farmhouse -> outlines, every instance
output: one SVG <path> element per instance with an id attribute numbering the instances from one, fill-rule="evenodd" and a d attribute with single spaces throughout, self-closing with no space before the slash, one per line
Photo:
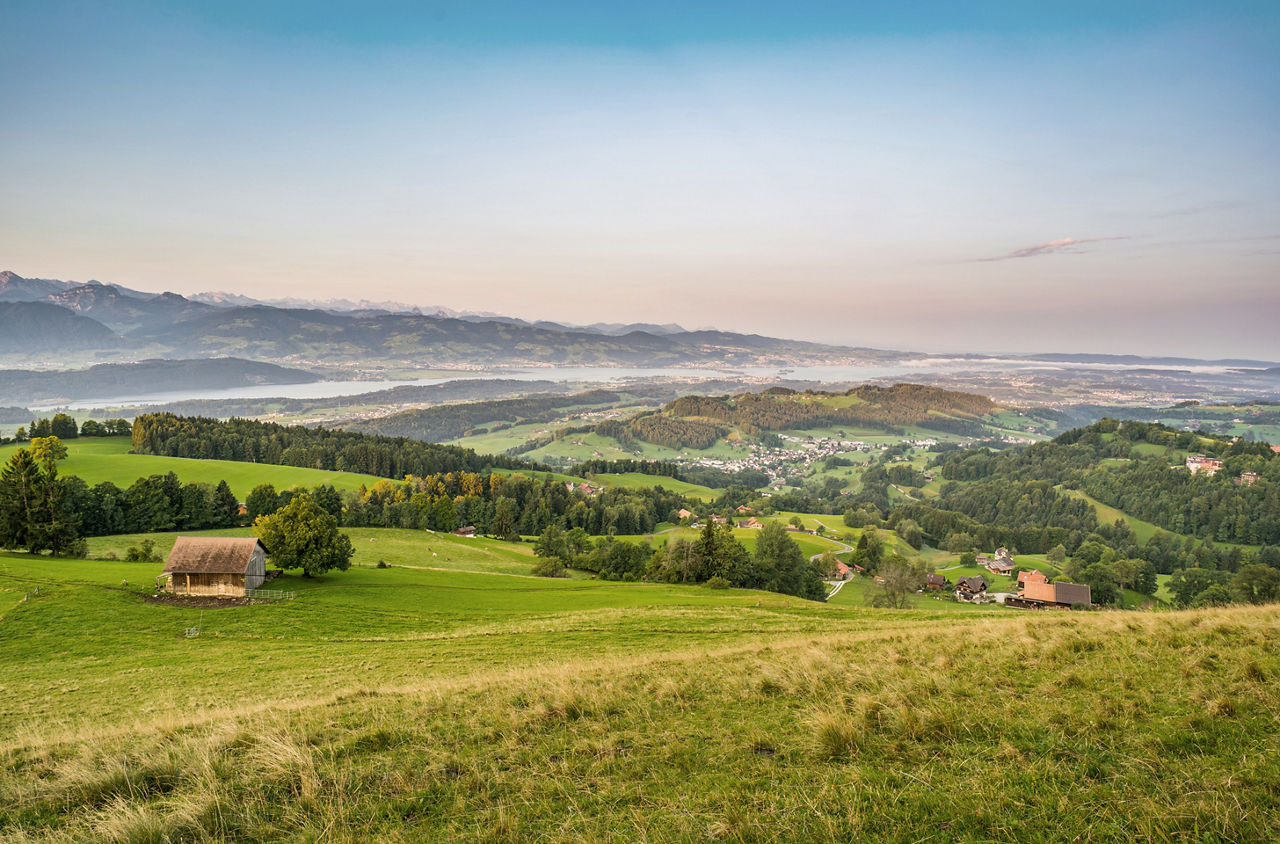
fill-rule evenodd
<path id="1" fill-rule="evenodd" d="M 939 573 L 930 573 L 926 575 L 926 586 L 931 589 L 940 590 L 944 589 L 947 584 L 945 576 Z"/>
<path id="2" fill-rule="evenodd" d="M 691 519 L 695 519 L 697 518 L 696 514 L 686 509 L 680 509 L 677 514 L 680 520 Z"/>
<path id="3" fill-rule="evenodd" d="M 1235 481 L 1236 485 L 1241 486 L 1250 486 L 1257 482 L 1261 477 L 1255 472 L 1243 472 Z"/>
<path id="4" fill-rule="evenodd" d="M 954 596 L 959 600 L 977 603 L 987 602 L 986 592 L 988 585 L 982 576 L 961 577 L 957 582 Z"/>
<path id="5" fill-rule="evenodd" d="M 471 538 L 476 536 L 476 528 L 473 526 L 465 526 L 457 528 L 453 532 L 453 534 L 458 536 Z"/>
<path id="6" fill-rule="evenodd" d="M 754 516 L 745 520 L 741 520 L 736 524 L 740 528 L 756 529 L 763 528 L 764 523 Z"/>
<path id="7" fill-rule="evenodd" d="M 1030 583 L 1046 583 L 1048 580 L 1047 576 L 1037 570 L 1029 571 L 1023 571 L 1018 572 L 1017 582 L 1020 587 L 1024 587 Z"/>
<path id="8" fill-rule="evenodd" d="M 251 590 L 260 587 L 266 578 L 265 563 L 267 550 L 256 538 L 178 536 L 167 560 L 158 584 L 160 588 L 181 595 L 228 597 L 243 597 Z"/>
<path id="9" fill-rule="evenodd" d="M 1068 609 L 1077 604 L 1091 607 L 1091 589 L 1087 584 L 1035 582 L 1027 582 L 1025 587 L 1018 596 L 1007 599 L 1006 604 L 1015 607 L 1039 609 L 1049 608 Z"/>

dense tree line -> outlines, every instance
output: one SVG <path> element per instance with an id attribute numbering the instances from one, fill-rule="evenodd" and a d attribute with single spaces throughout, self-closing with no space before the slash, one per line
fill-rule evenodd
<path id="1" fill-rule="evenodd" d="M 676 511 L 692 505 L 686 497 L 657 487 L 636 489 L 611 488 L 592 495 L 569 490 L 564 482 L 517 473 L 509 474 L 482 474 L 462 472 L 407 478 L 402 482 L 381 481 L 369 488 L 345 494 L 340 502 L 343 525 L 451 530 L 461 526 L 474 526 L 479 533 L 514 539 L 522 535 L 537 535 L 553 524 L 564 530 L 580 528 L 589 535 L 638 534 L 652 531 L 660 522 L 676 520 Z"/>
<path id="2" fill-rule="evenodd" d="M 637 473 L 671 478 L 682 481 L 688 480 L 678 464 L 666 461 L 625 459 L 613 460 L 593 459 L 579 462 L 574 465 L 577 474 L 583 475 Z"/>
<path id="3" fill-rule="evenodd" d="M 675 539 L 652 552 L 646 545 L 607 538 L 594 545 L 552 524 L 544 531 L 535 545 L 535 553 L 542 559 L 534 572 L 554 575 L 568 565 L 593 571 L 606 579 L 655 581 L 673 583 L 698 583 L 759 589 L 824 601 L 826 592 L 818 565 L 808 560 L 781 524 L 770 522 L 758 535 L 754 554 L 733 536 L 731 527 L 708 521 L 697 540 Z"/>
<path id="4" fill-rule="evenodd" d="M 0 474 L 0 547 L 24 549 L 34 553 L 82 554 L 85 548 L 81 537 L 178 529 L 198 529 L 232 527 L 240 523 L 239 504 L 226 482 L 182 484 L 175 474 L 143 476 L 124 490 L 109 481 L 90 486 L 81 477 L 58 474 L 57 462 L 66 456 L 66 446 L 57 437 L 36 437 L 29 448 L 16 449 Z"/>
<path id="5" fill-rule="evenodd" d="M 79 436 L 88 437 L 105 437 L 131 434 L 132 424 L 126 419 L 107 419 L 100 422 L 89 418 L 78 428 L 74 418 L 64 413 L 58 413 L 50 418 L 38 418 L 32 421 L 29 427 L 19 427 L 13 440 L 22 441 L 46 437 L 56 437 L 62 440 L 72 439 Z"/>
<path id="6" fill-rule="evenodd" d="M 140 477 L 124 489 L 109 481 L 90 486 L 81 477 L 66 476 L 64 496 L 69 507 L 76 516 L 78 533 L 83 536 L 95 536 L 173 530 L 195 530 L 233 527 L 242 523 L 239 513 L 239 502 L 224 480 L 215 484 L 202 482 L 182 483 L 173 472 Z"/>
<path id="7" fill-rule="evenodd" d="M 492 468 L 523 469 L 540 468 L 509 457 L 477 454 L 468 449 L 338 430 L 292 426 L 243 419 L 219 420 L 162 413 L 137 416 L 132 427 L 133 452 L 180 457 L 230 460 L 363 473 L 389 478 L 452 472 L 477 472 Z"/>

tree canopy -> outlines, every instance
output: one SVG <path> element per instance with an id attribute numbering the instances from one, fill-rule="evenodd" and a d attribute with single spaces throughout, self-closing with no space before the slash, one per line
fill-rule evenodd
<path id="1" fill-rule="evenodd" d="M 338 529 L 337 519 L 321 508 L 308 493 L 300 493 L 293 496 L 289 503 L 271 515 L 261 516 L 254 522 L 254 533 L 268 549 L 272 563 L 283 569 L 301 569 L 306 576 L 313 577 L 334 569 L 344 571 L 349 568 L 354 549 L 349 538 Z"/>

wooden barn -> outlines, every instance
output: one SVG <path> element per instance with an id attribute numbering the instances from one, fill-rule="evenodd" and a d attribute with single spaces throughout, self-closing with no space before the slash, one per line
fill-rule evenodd
<path id="1" fill-rule="evenodd" d="M 256 538 L 209 537 L 179 536 L 167 559 L 161 578 L 161 589 L 180 595 L 226 597 L 244 597 L 248 591 L 260 587 L 266 579 L 265 565 L 266 549 Z"/>

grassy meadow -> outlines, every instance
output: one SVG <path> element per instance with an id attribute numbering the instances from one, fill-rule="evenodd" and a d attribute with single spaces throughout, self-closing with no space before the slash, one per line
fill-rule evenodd
<path id="1" fill-rule="evenodd" d="M 532 545 L 411 530 L 347 528 L 356 552 L 353 569 L 316 578 L 286 575 L 269 586 L 297 593 L 294 600 L 204 609 L 152 601 L 160 563 L 57 559 L 0 552 L 0 842 L 444 841 L 1265 841 L 1280 836 L 1280 606 L 1175 612 L 1028 612 L 913 595 L 906 611 L 870 609 L 871 580 L 850 580 L 825 604 L 751 590 L 530 577 Z M 126 485 L 138 476 L 173 470 L 184 480 L 227 481 L 241 498 L 257 483 L 357 486 L 377 478 L 274 466 L 129 455 L 127 438 L 71 440 L 62 472 Z M 957 555 L 910 546 L 883 530 L 894 549 L 956 576 L 983 574 L 997 591 L 1015 589 L 1011 579 L 954 566 Z M 177 533 L 92 538 L 92 557 L 120 556 L 147 538 L 164 557 Z M 713 491 L 648 475 L 613 475 L 595 480 L 624 487 L 657 483 L 703 498 Z M 838 516 L 778 513 L 835 536 L 862 534 Z M 792 533 L 806 556 L 844 547 L 837 540 Z M 644 538 L 654 544 L 699 532 L 674 527 Z M 1125 606 L 1148 607 L 1151 599 L 1126 593 Z M 733 530 L 751 548 L 759 531 Z M 251 535 L 245 527 L 206 535 Z"/>
<path id="2" fill-rule="evenodd" d="M 183 483 L 226 481 L 234 493 L 242 500 L 259 484 L 270 483 L 280 490 L 297 485 L 307 486 L 328 483 L 341 490 L 356 490 L 362 485 L 370 486 L 378 480 L 377 476 L 243 462 L 129 454 L 131 443 L 129 437 L 109 437 L 105 438 L 81 438 L 65 440 L 69 456 L 58 464 L 60 474 L 80 476 L 91 486 L 107 480 L 125 488 L 139 477 L 174 472 Z M 20 445 L 0 446 L 0 462 L 5 462 Z"/>
<path id="3" fill-rule="evenodd" d="M 593 477 L 594 482 L 609 487 L 632 488 L 640 488 L 660 486 L 671 492 L 708 502 L 718 497 L 723 492 L 701 485 L 666 477 L 635 472 L 633 473 L 599 473 Z"/>
<path id="4" fill-rule="evenodd" d="M 203 611 L 148 602 L 144 588 L 160 565 L 3 555 L 0 572 L 0 841 L 22 841 L 833 841 L 1274 840 L 1280 809 L 1280 611 L 1276 607 L 1169 613 L 1027 613 L 990 611 L 870 610 L 856 602 L 827 605 L 742 590 L 538 579 L 494 571 L 362 567 L 316 579 L 285 578 L 297 600 Z"/>

